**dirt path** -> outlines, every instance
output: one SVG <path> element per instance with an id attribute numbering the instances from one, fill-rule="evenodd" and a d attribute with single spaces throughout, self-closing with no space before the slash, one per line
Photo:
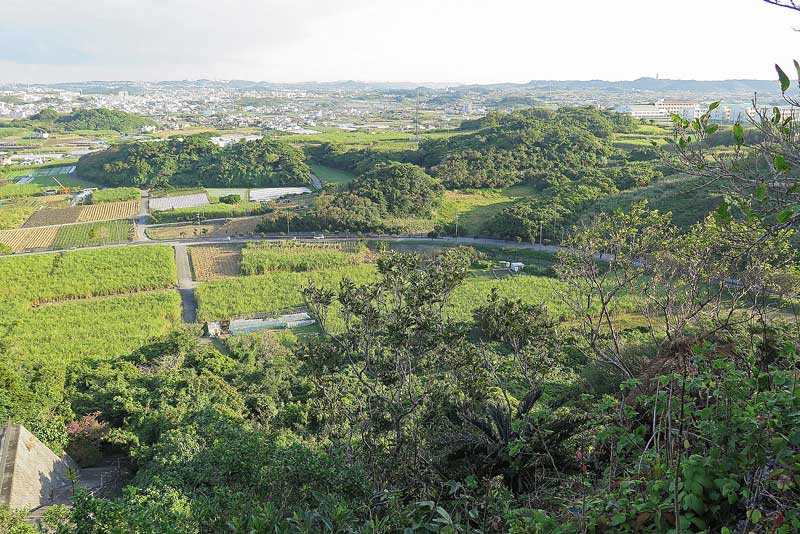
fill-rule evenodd
<path id="1" fill-rule="evenodd" d="M 184 322 L 190 324 L 196 322 L 196 303 L 195 290 L 197 286 L 197 282 L 193 280 L 190 262 L 186 245 L 181 244 L 174 246 L 178 278 L 178 288 L 182 301 L 182 317 Z"/>

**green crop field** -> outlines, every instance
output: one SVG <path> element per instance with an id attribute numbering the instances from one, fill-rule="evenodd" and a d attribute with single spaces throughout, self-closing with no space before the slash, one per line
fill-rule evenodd
<path id="1" fill-rule="evenodd" d="M 192 222 L 198 219 L 203 220 L 242 217 L 263 214 L 267 209 L 262 203 L 243 200 L 235 204 L 215 203 L 204 206 L 180 208 L 163 211 L 157 211 L 150 213 L 154 223 L 185 222 Z"/>
<path id="2" fill-rule="evenodd" d="M 373 265 L 363 264 L 348 267 L 303 273 L 299 272 L 278 272 L 262 275 L 247 276 L 209 282 L 200 284 L 196 292 L 199 321 L 224 320 L 237 315 L 258 312 L 274 312 L 303 305 L 302 290 L 312 279 L 315 283 L 328 287 L 337 288 L 340 280 L 346 277 L 358 282 L 363 283 L 374 278 L 375 269 Z"/>
<path id="3" fill-rule="evenodd" d="M 0 199 L 11 198 L 29 197 L 43 192 L 46 188 L 36 184 L 8 184 L 0 186 Z"/>
<path id="4" fill-rule="evenodd" d="M 3 341 L 10 357 L 26 362 L 37 361 L 59 366 L 81 358 L 112 359 L 130 353 L 152 337 L 166 333 L 181 319 L 181 303 L 179 294 L 173 291 L 137 295 L 110 297 L 91 300 L 44 305 L 26 310 L 9 328 Z"/>
<path id="5" fill-rule="evenodd" d="M 131 187 L 119 187 L 99 190 L 92 193 L 92 203 L 99 203 L 116 202 L 132 200 L 140 200 L 141 192 L 139 188 Z"/>
<path id="6" fill-rule="evenodd" d="M 0 258 L 0 278 L 5 282 L 0 290 L 0 298 L 17 296 L 34 303 L 77 298 L 83 298 L 173 287 L 178 283 L 172 247 L 161 245 L 77 251 L 52 254 Z"/>
<path id="7" fill-rule="evenodd" d="M 166 332 L 179 320 L 181 311 L 180 296 L 174 291 L 134 294 L 132 293 L 175 287 L 177 279 L 173 253 L 170 247 L 157 245 L 1 258 L 0 263 L 0 277 L 4 282 L 0 291 L 0 340 L 9 356 L 24 362 L 37 361 L 62 365 L 76 358 L 90 357 L 111 358 L 125 354 L 136 348 L 149 338 Z"/>
<path id="8" fill-rule="evenodd" d="M 11 203 L 0 204 L 0 230 L 5 229 L 11 229 L 20 227 L 31 215 L 35 211 L 35 207 L 29 205 L 19 204 L 15 202 L 9 202 Z"/>
<path id="9" fill-rule="evenodd" d="M 264 274 L 275 271 L 312 271 L 343 267 L 363 263 L 367 249 L 364 243 L 318 243 L 266 242 L 264 243 L 249 243 L 242 251 L 241 269 L 244 274 L 249 275 Z"/>
<path id="10" fill-rule="evenodd" d="M 58 182 L 65 187 L 72 189 L 79 189 L 97 187 L 97 184 L 78 178 L 73 174 L 59 174 L 55 173 L 52 175 L 44 174 L 34 176 L 32 183 L 47 188 L 59 188 L 60 186 Z"/>
<path id="11" fill-rule="evenodd" d="M 51 247 L 53 249 L 64 249 L 76 247 L 94 246 L 126 242 L 131 240 L 132 236 L 133 226 L 131 222 L 126 220 L 109 221 L 67 225 L 60 227 Z"/>

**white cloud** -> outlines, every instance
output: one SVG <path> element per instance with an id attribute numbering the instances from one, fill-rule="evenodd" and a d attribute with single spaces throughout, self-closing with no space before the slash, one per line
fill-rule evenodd
<path id="1" fill-rule="evenodd" d="M 773 78 L 772 63 L 789 64 L 800 39 L 791 26 L 800 26 L 800 15 L 756 0 L 674 0 L 670 3 L 630 0 L 540 2 L 528 0 L 4 0 L 0 28 L 0 81 L 69 81 L 95 79 L 237 78 L 276 81 L 333 80 L 343 79 L 476 82 L 525 81 L 532 79 L 628 79 L 644 76 L 708 79 L 731 78 Z"/>

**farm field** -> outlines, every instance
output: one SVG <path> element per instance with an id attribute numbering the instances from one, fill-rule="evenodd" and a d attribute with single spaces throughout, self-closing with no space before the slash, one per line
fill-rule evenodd
<path id="1" fill-rule="evenodd" d="M 78 222 L 90 222 L 111 220 L 131 218 L 137 215 L 139 210 L 139 200 L 129 200 L 121 202 L 108 202 L 83 206 L 78 217 Z"/>
<path id="2" fill-rule="evenodd" d="M 132 222 L 126 220 L 86 223 L 62 226 L 57 228 L 58 232 L 51 248 L 62 249 L 74 247 L 93 246 L 126 242 L 132 240 L 133 228 Z"/>
<path id="3" fill-rule="evenodd" d="M 52 227 L 28 228 L 23 228 L 11 230 L 4 230 L 0 231 L 0 243 L 8 247 L 15 252 L 27 250 L 51 249 L 61 227 Z"/>
<path id="4" fill-rule="evenodd" d="M 120 187 L 116 188 L 101 189 L 92 193 L 91 198 L 93 204 L 112 202 L 120 202 L 132 200 L 138 201 L 141 196 L 141 190 L 134 187 Z"/>
<path id="5" fill-rule="evenodd" d="M 363 263 L 366 258 L 367 248 L 365 244 L 360 242 L 321 243 L 289 242 L 250 242 L 242 250 L 241 270 L 243 274 L 248 275 L 264 274 L 276 271 L 291 271 L 296 272 L 313 271 L 343 267 Z"/>
<path id="6" fill-rule="evenodd" d="M 231 244 L 231 245 L 192 246 L 188 248 L 192 268 L 196 281 L 211 281 L 241 275 L 242 245 Z"/>
<path id="7" fill-rule="evenodd" d="M 57 367 L 82 358 L 112 359 L 130 353 L 151 338 L 168 332 L 181 320 L 181 297 L 174 291 L 120 296 L 45 305 L 27 310 L 9 329 L 4 339 L 8 355 L 22 362 L 36 362 L 49 363 Z"/>
<path id="8" fill-rule="evenodd" d="M 356 176 L 351 173 L 316 163 L 309 163 L 309 167 L 311 168 L 314 175 L 324 182 L 337 184 L 338 185 L 345 185 L 352 181 Z"/>
<path id="9" fill-rule="evenodd" d="M 311 193 L 311 189 L 304 187 L 281 187 L 277 188 L 269 188 L 249 189 L 249 200 L 252 202 L 267 202 L 277 200 L 284 197 L 293 196 Z"/>
<path id="10" fill-rule="evenodd" d="M 0 186 L 0 199 L 11 198 L 29 197 L 43 192 L 46 188 L 36 184 L 7 184 Z"/>
<path id="11" fill-rule="evenodd" d="M 268 209 L 259 202 L 249 202 L 246 199 L 236 204 L 214 203 L 197 206 L 180 208 L 163 211 L 155 211 L 150 214 L 155 223 L 182 222 L 190 222 L 195 221 L 199 218 L 200 220 L 219 219 L 251 216 L 265 213 Z M 151 211 L 153 211 L 153 205 L 151 200 Z"/>
<path id="12" fill-rule="evenodd" d="M 185 195 L 158 197 L 150 199 L 150 207 L 151 211 L 160 211 L 205 206 L 209 205 L 209 201 L 206 192 Z"/>
<path id="13" fill-rule="evenodd" d="M 202 236 L 217 237 L 240 236 L 254 235 L 256 227 L 261 219 L 257 217 L 248 217 L 246 218 L 240 218 L 224 221 L 222 220 L 210 222 L 205 222 L 199 225 L 195 224 L 185 224 L 169 225 L 154 227 L 148 227 L 147 234 L 151 239 L 187 239 Z"/>
<path id="14" fill-rule="evenodd" d="M 221 197 L 229 195 L 238 195 L 241 199 L 245 200 L 249 198 L 249 189 L 245 188 L 207 188 L 206 191 L 210 200 L 215 201 Z"/>
<path id="15" fill-rule="evenodd" d="M 52 301 L 102 296 L 169 288 L 178 284 L 173 249 L 165 245 L 142 246 L 78 251 L 28 256 L 0 258 L 0 279 L 4 280 L 4 285 L 0 290 L 0 298 L 19 297 L 35 304 Z"/>
<path id="16" fill-rule="evenodd" d="M 35 207 L 21 202 L 15 202 L 13 201 L 0 204 L 0 230 L 19 228 L 33 213 L 36 209 Z"/>
<path id="17" fill-rule="evenodd" d="M 282 271 L 263 275 L 246 276 L 200 283 L 196 291 L 199 321 L 222 320 L 238 315 L 257 312 L 278 312 L 284 309 L 303 305 L 302 289 L 308 285 L 309 280 L 328 287 L 337 287 L 340 280 L 347 277 L 361 284 L 374 278 L 375 269 L 373 265 L 363 264 L 348 267 L 303 273 Z"/>
<path id="18" fill-rule="evenodd" d="M 533 188 L 523 184 L 518 184 L 501 190 L 475 190 L 445 191 L 442 204 L 431 218 L 387 218 L 386 223 L 402 231 L 410 233 L 426 233 L 432 230 L 436 225 L 453 223 L 457 214 L 459 218 L 459 236 L 477 236 L 485 224 L 507 207 L 534 194 Z"/>
<path id="19" fill-rule="evenodd" d="M 65 187 L 72 189 L 81 189 L 93 187 L 97 187 L 97 184 L 78 178 L 73 174 L 62 175 L 58 174 L 56 175 L 38 175 L 33 177 L 33 181 L 31 183 L 47 188 L 58 188 L 60 187 L 56 180 L 56 179 Z"/>
<path id="20" fill-rule="evenodd" d="M 28 220 L 24 223 L 23 228 L 29 228 L 56 225 L 69 224 L 78 222 L 83 206 L 72 206 L 74 207 L 54 208 L 47 208 L 41 209 L 33 213 Z"/>

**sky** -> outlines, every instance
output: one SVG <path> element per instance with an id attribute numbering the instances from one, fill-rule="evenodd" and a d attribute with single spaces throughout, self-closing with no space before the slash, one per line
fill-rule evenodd
<path id="1" fill-rule="evenodd" d="M 740 78 L 775 79 L 774 63 L 788 67 L 800 53 L 800 13 L 769 5 L 758 0 L 213 0 L 0 0 L 0 82 L 44 83 L 95 80 L 128 80 L 239 79 L 276 82 L 327 81 L 343 80 L 472 83 L 525 82 L 532 80 L 578 79 L 630 80 L 645 76 L 678 79 L 714 80 Z"/>

